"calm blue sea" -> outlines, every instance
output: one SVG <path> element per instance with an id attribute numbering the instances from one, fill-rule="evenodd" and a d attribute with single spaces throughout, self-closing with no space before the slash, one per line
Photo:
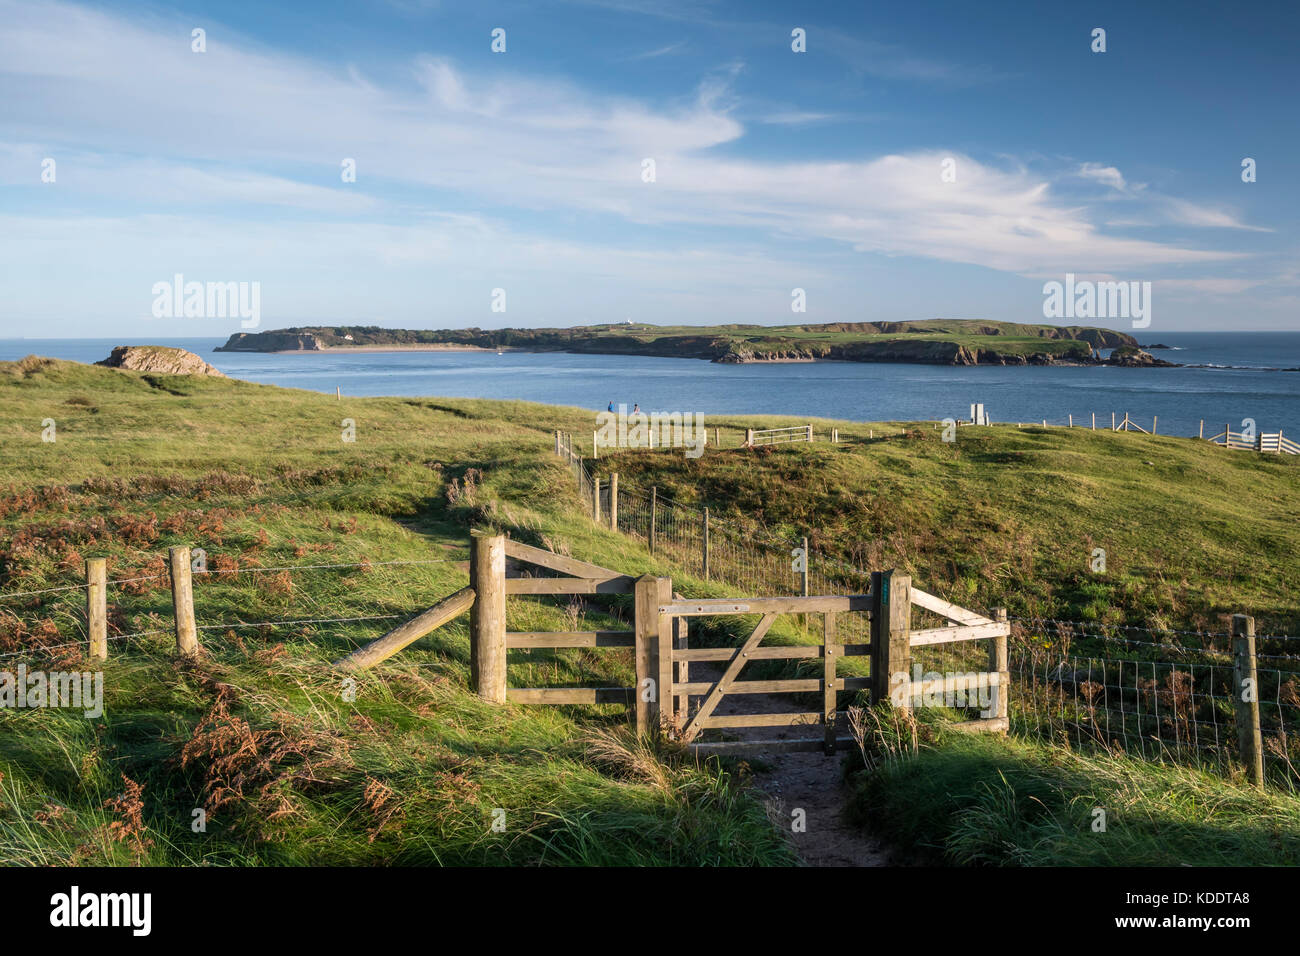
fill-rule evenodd
<path id="1" fill-rule="evenodd" d="M 350 395 L 447 396 L 516 399 L 600 409 L 609 403 L 639 403 L 643 409 L 721 414 L 788 414 L 860 420 L 928 420 L 967 416 L 971 402 L 983 402 L 992 421 L 1088 420 L 1092 412 L 1109 425 L 1111 412 L 1128 413 L 1145 428 L 1158 415 L 1160 433 L 1193 435 L 1204 418 L 1208 435 L 1252 417 L 1264 432 L 1281 428 L 1300 438 L 1300 372 L 1281 370 L 1300 367 L 1300 332 L 1238 333 L 1159 333 L 1139 338 L 1178 349 L 1152 353 L 1171 361 L 1212 367 L 1165 369 L 995 367 L 961 368 L 895 364 L 817 363 L 730 366 L 689 359 L 530 353 L 447 353 L 273 354 L 212 352 L 224 339 L 48 339 L 0 340 L 0 359 L 11 360 L 31 353 L 86 362 L 104 359 L 116 344 L 176 345 L 198 353 L 228 375 L 245 380 L 332 393 L 337 386 Z"/>

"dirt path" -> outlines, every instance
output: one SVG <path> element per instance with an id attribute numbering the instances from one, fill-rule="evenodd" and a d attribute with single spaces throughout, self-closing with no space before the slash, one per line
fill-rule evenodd
<path id="1" fill-rule="evenodd" d="M 890 864 L 886 848 L 843 817 L 849 794 L 840 777 L 841 755 L 829 757 L 819 752 L 804 753 L 761 753 L 753 755 L 756 783 L 768 797 L 769 813 L 775 824 L 789 833 L 799 856 L 807 866 L 884 866 Z M 780 713 L 794 710 L 790 695 L 747 694 L 725 696 L 715 713 L 722 715 L 749 713 Z M 741 740 L 821 739 L 821 726 L 782 728 L 738 728 L 728 733 Z M 691 680 L 716 680 L 723 668 L 698 662 L 691 665 Z M 795 810 L 803 810 L 804 832 L 793 831 Z"/>

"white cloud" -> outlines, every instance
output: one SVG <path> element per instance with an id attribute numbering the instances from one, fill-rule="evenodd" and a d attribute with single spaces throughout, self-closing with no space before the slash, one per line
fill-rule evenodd
<path id="1" fill-rule="evenodd" d="M 447 59 L 425 55 L 411 64 L 407 82 L 365 80 L 355 68 L 329 66 L 261 47 L 213 23 L 208 28 L 208 53 L 189 51 L 189 20 L 131 19 L 68 4 L 0 0 L 0 60 L 17 94 L 0 99 L 0 137 L 25 144 L 68 143 L 100 153 L 87 159 L 87 181 L 105 189 L 119 182 L 123 198 L 292 205 L 360 219 L 390 206 L 367 196 L 372 186 L 399 193 L 414 215 L 439 211 L 428 187 L 456 194 L 459 207 L 494 206 L 553 214 L 600 213 L 643 225 L 686 226 L 708 231 L 720 251 L 765 238 L 833 241 L 863 252 L 937 259 L 1015 273 L 1098 272 L 1233 259 L 1237 254 L 1109 234 L 1092 220 L 1087 206 L 1057 197 L 1053 179 L 1020 167 L 1004 168 L 941 150 L 835 161 L 783 162 L 743 158 L 731 147 L 745 136 L 726 78 L 742 68 L 737 62 L 704 79 L 692 95 L 665 102 L 602 95 L 553 79 L 497 71 L 483 78 L 465 73 Z M 281 224 L 277 241 L 313 245 L 319 235 L 370 234 L 399 261 L 411 248 L 446 251 L 433 236 L 411 241 L 379 224 L 339 224 L 336 230 Z M 1248 228 L 1229 215 L 1168 199 L 1149 209 L 1185 225 Z M 1061 177 L 1081 176 L 1119 190 L 1127 185 L 1116 167 L 1086 162 Z M 891 70 L 939 78 L 944 69 L 897 55 Z M 358 159 L 358 184 L 335 185 L 343 157 Z M 940 163 L 950 155 L 957 161 L 957 182 L 943 183 Z M 641 160 L 656 159 L 657 182 L 641 182 Z M 582 254 L 600 257 L 605 245 L 593 242 Z M 579 268 L 575 256 L 556 260 Z M 662 269 L 667 252 L 652 259 Z"/>

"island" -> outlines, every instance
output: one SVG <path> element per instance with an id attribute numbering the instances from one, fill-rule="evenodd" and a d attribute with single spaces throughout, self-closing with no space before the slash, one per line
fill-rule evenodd
<path id="1" fill-rule="evenodd" d="M 774 362 L 848 361 L 917 363 L 949 365 L 1115 365 L 1129 367 L 1174 366 L 1143 351 L 1134 337 L 1112 329 L 963 319 L 939 319 L 898 322 L 864 322 L 779 326 L 741 325 L 703 326 L 663 326 L 629 323 L 553 328 L 407 330 L 365 326 L 297 327 L 271 331 L 235 333 L 216 352 L 284 352 L 446 350 L 513 350 L 680 357 L 732 364 Z"/>

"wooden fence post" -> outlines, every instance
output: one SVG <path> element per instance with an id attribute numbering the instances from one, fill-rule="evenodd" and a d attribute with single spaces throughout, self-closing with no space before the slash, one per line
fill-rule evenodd
<path id="1" fill-rule="evenodd" d="M 1204 438 L 1203 431 L 1204 433 L 1204 421 L 1202 418 L 1199 425 L 1198 436 L 1199 440 Z"/>
<path id="2" fill-rule="evenodd" d="M 1112 411 L 1112 431 L 1116 431 L 1116 413 Z"/>
<path id="3" fill-rule="evenodd" d="M 593 459 L 598 460 L 599 456 L 598 431 L 593 431 Z"/>
<path id="4" fill-rule="evenodd" d="M 707 580 L 710 575 L 710 519 L 708 505 L 703 508 L 702 527 L 702 571 L 703 577 Z"/>
<path id="5" fill-rule="evenodd" d="M 610 475 L 609 494 L 609 517 L 611 530 L 617 532 L 618 530 L 618 490 L 619 474 L 613 471 Z"/>
<path id="6" fill-rule="evenodd" d="M 557 457 L 561 457 L 561 433 L 558 428 L 555 432 L 555 453 Z"/>
<path id="7" fill-rule="evenodd" d="M 994 703 L 990 716 L 995 719 L 1007 720 L 1009 711 L 1009 640 L 1007 636 L 992 638 L 989 648 L 989 671 L 1000 675 Z M 994 609 L 994 620 L 1001 623 L 1006 623 L 1008 616 L 1006 608 L 1001 607 Z M 1001 731 L 1004 735 L 1008 730 L 1004 727 Z"/>
<path id="8" fill-rule="evenodd" d="M 173 600 L 176 642 L 177 652 L 185 656 L 195 656 L 199 649 L 193 601 L 191 570 L 191 550 L 189 546 L 176 546 L 169 549 L 169 566 Z"/>
<path id="9" fill-rule="evenodd" d="M 659 579 L 646 574 L 636 581 L 634 587 L 635 681 L 634 692 L 636 731 L 642 735 L 649 734 L 658 724 L 663 689 L 659 685 L 659 650 L 660 644 L 658 607 L 659 599 Z"/>
<path id="10" fill-rule="evenodd" d="M 107 638 L 106 588 L 106 558 L 90 558 L 85 561 L 87 588 L 87 630 L 89 645 L 89 656 L 93 659 L 104 660 L 108 657 Z"/>
<path id="11" fill-rule="evenodd" d="M 871 666 L 870 671 L 873 704 L 886 700 L 892 700 L 895 706 L 904 710 L 911 710 L 910 677 L 910 638 L 911 576 L 897 574 L 891 570 L 883 572 L 872 572 Z"/>
<path id="12" fill-rule="evenodd" d="M 810 444 L 814 440 L 813 435 L 813 426 L 808 424 L 807 429 L 807 440 Z"/>
<path id="13" fill-rule="evenodd" d="M 1153 416 L 1153 425 L 1151 435 L 1157 435 L 1157 430 L 1158 416 Z"/>
<path id="14" fill-rule="evenodd" d="M 601 486 L 599 477 L 593 475 L 592 480 L 592 516 L 595 523 L 599 524 L 601 520 L 600 495 L 600 488 Z"/>
<path id="15" fill-rule="evenodd" d="M 1068 417 L 1068 427 L 1073 429 L 1073 417 L 1071 413 Z"/>
<path id="16" fill-rule="evenodd" d="M 675 634 L 674 623 L 683 619 L 667 615 L 660 615 L 656 606 L 655 634 L 656 638 L 655 666 L 656 672 L 656 696 L 659 703 L 658 715 L 653 718 L 650 727 L 652 733 L 661 730 L 664 717 L 671 723 L 679 701 L 674 697 L 672 685 L 676 676 L 673 661 L 673 653 Z M 656 605 L 667 605 L 673 602 L 672 578 L 661 577 L 656 579 Z"/>
<path id="17" fill-rule="evenodd" d="M 481 697 L 499 704 L 506 700 L 507 674 L 505 591 L 505 535 L 491 535 L 476 531 L 471 533 L 470 548 L 470 585 L 476 597 L 471 608 L 471 676 L 475 692 Z"/>
<path id="18" fill-rule="evenodd" d="M 1094 411 L 1091 415 L 1091 430 L 1096 430 L 1096 416 Z"/>
<path id="19" fill-rule="evenodd" d="M 746 428 L 746 435 L 745 444 L 747 447 L 751 447 L 753 443 L 753 429 Z"/>
<path id="20" fill-rule="evenodd" d="M 651 554 L 655 552 L 656 536 L 657 512 L 657 486 L 652 486 L 651 494 L 649 523 L 648 534 L 648 549 Z"/>
<path id="21" fill-rule="evenodd" d="M 1238 732 L 1240 758 L 1253 783 L 1259 787 L 1264 784 L 1263 750 L 1260 717 L 1256 653 L 1255 624 L 1253 617 L 1237 613 L 1232 619 L 1234 659 L 1234 707 Z"/>

